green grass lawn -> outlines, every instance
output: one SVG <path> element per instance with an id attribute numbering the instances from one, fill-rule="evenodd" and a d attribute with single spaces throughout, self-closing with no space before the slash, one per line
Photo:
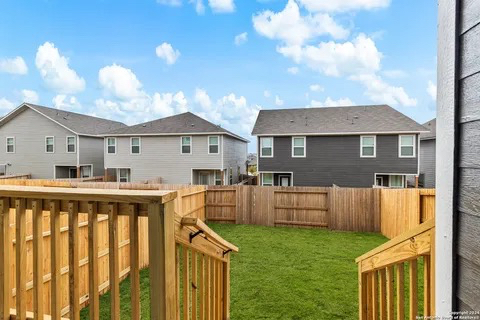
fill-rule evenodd
<path id="1" fill-rule="evenodd" d="M 231 319 L 358 319 L 357 268 L 354 259 L 388 240 L 379 234 L 364 233 L 338 232 L 325 230 L 217 224 L 210 224 L 213 230 L 240 248 L 240 253 L 232 254 L 231 273 Z M 148 269 L 141 272 L 142 304 L 142 318 L 149 319 Z M 130 311 L 129 278 L 121 283 L 121 305 L 122 319 L 129 319 Z M 109 319 L 109 293 L 101 297 L 101 319 Z M 82 319 L 88 319 L 88 308 L 82 310 Z"/>

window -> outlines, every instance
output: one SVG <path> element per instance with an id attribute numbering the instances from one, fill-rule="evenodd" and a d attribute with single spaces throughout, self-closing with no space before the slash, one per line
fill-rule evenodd
<path id="1" fill-rule="evenodd" d="M 131 154 L 140 154 L 141 145 L 141 141 L 140 137 L 132 137 L 130 141 L 131 145 Z"/>
<path id="2" fill-rule="evenodd" d="M 273 186 L 273 173 L 263 173 L 262 176 L 262 185 L 265 186 Z"/>
<path id="3" fill-rule="evenodd" d="M 54 138 L 53 136 L 49 136 L 45 138 L 45 152 L 48 153 L 54 153 Z"/>
<path id="4" fill-rule="evenodd" d="M 222 185 L 222 175 L 221 171 L 215 171 L 215 185 Z"/>
<path id="5" fill-rule="evenodd" d="M 260 152 L 260 156 L 263 157 L 273 157 L 273 137 L 261 137 L 260 140 L 260 148 L 261 148 Z"/>
<path id="6" fill-rule="evenodd" d="M 76 151 L 76 137 L 74 136 L 69 136 L 66 138 L 67 146 L 67 153 L 75 153 Z"/>
<path id="7" fill-rule="evenodd" d="M 116 154 L 116 138 L 109 137 L 111 138 L 107 138 L 107 153 L 110 154 Z"/>
<path id="8" fill-rule="evenodd" d="M 392 175 L 389 177 L 390 183 L 390 187 L 404 188 L 404 180 L 402 175 Z"/>
<path id="9" fill-rule="evenodd" d="M 130 169 L 126 168 L 122 168 L 118 169 L 118 182 L 130 182 Z"/>
<path id="10" fill-rule="evenodd" d="M 92 172 L 91 168 L 92 170 L 91 166 L 85 166 L 81 167 L 81 177 L 83 178 L 87 178 L 91 177 Z"/>
<path id="11" fill-rule="evenodd" d="M 15 153 L 15 138 L 13 137 L 7 137 L 6 140 L 6 152 L 9 153 Z"/>
<path id="12" fill-rule="evenodd" d="M 232 185 L 233 185 L 233 169 L 234 168 L 230 167 L 229 172 L 229 184 Z"/>
<path id="13" fill-rule="evenodd" d="M 183 136 L 185 137 L 181 137 L 181 154 L 191 154 L 192 152 L 192 138 L 189 136 Z"/>
<path id="14" fill-rule="evenodd" d="M 360 137 L 361 141 L 361 157 L 376 157 L 376 136 L 362 136 Z"/>
<path id="15" fill-rule="evenodd" d="M 399 138 L 399 157 L 415 157 L 415 136 L 413 135 L 400 135 Z"/>
<path id="16" fill-rule="evenodd" d="M 211 154 L 219 154 L 219 136 L 209 136 L 208 139 L 208 148 L 209 146 L 208 153 Z"/>
<path id="17" fill-rule="evenodd" d="M 306 142 L 306 138 L 304 137 L 292 137 L 292 157 L 305 157 L 306 155 L 305 150 Z"/>

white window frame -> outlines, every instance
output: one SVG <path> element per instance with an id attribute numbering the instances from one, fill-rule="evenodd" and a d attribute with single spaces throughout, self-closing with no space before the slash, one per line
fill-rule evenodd
<path id="1" fill-rule="evenodd" d="M 376 136 L 374 135 L 364 135 L 360 136 L 360 157 L 363 158 L 375 158 L 376 156 Z M 364 155 L 363 152 L 363 146 L 364 148 L 363 142 L 363 138 L 373 138 L 374 142 L 373 146 L 374 150 L 373 155 Z M 367 147 L 371 147 L 369 146 L 364 146 Z"/>
<path id="2" fill-rule="evenodd" d="M 207 136 L 208 142 L 208 154 L 212 154 L 216 155 L 220 154 L 220 136 L 218 135 Z M 218 151 L 215 153 L 210 152 L 210 146 L 217 146 L 218 150 L 217 148 Z M 213 137 L 217 137 L 217 144 L 210 144 L 210 138 Z"/>
<path id="3" fill-rule="evenodd" d="M 215 170 L 214 173 L 214 184 L 217 185 L 217 180 L 218 181 L 220 182 L 218 185 L 222 185 L 222 172 L 219 170 Z"/>
<path id="4" fill-rule="evenodd" d="M 117 182 L 121 182 L 121 174 L 120 176 L 121 170 L 128 170 L 129 174 L 128 177 L 128 181 L 124 182 L 125 183 L 131 182 L 131 177 L 132 173 L 131 172 L 131 168 L 117 168 Z"/>
<path id="5" fill-rule="evenodd" d="M 403 175 L 389 175 L 389 187 L 392 188 L 405 188 L 405 176 Z M 391 181 L 392 183 L 391 177 L 394 176 L 400 176 L 402 179 L 402 185 L 400 186 L 392 186 Z"/>
<path id="6" fill-rule="evenodd" d="M 66 139 L 66 153 L 76 153 L 76 137 L 74 136 L 67 136 Z M 68 142 L 69 138 L 73 138 L 74 140 L 73 147 L 74 145 L 74 151 L 69 151 L 68 148 L 69 144 Z"/>
<path id="7" fill-rule="evenodd" d="M 53 136 L 45 136 L 45 153 L 51 153 L 55 153 L 55 137 Z M 53 150 L 50 152 L 47 149 L 48 144 L 47 143 L 48 138 L 52 138 L 53 142 L 52 147 L 53 145 Z"/>
<path id="8" fill-rule="evenodd" d="M 93 177 L 93 165 L 82 165 L 84 166 L 80 166 L 80 178 L 89 178 Z M 82 169 L 86 168 L 84 167 L 89 167 L 90 169 L 90 175 L 88 177 L 84 177 L 82 173 Z"/>
<path id="9" fill-rule="evenodd" d="M 116 155 L 117 153 L 117 138 L 115 137 L 107 137 L 105 142 L 106 144 L 106 153 L 110 155 Z M 109 139 L 113 139 L 114 143 L 113 146 L 115 150 L 116 151 L 112 153 L 110 152 L 109 151 L 109 143 L 108 145 Z"/>
<path id="10" fill-rule="evenodd" d="M 193 145 L 193 141 L 192 136 L 181 136 L 180 139 L 180 154 L 185 155 L 191 155 L 192 153 Z M 183 150 L 183 146 L 188 146 L 183 144 L 183 138 L 190 138 L 190 145 L 189 143 L 190 148 L 190 152 L 188 153 L 184 153 Z"/>
<path id="11" fill-rule="evenodd" d="M 305 158 L 306 156 L 306 137 L 304 136 L 292 136 L 292 148 L 291 153 L 292 151 L 292 157 L 295 158 Z M 294 139 L 303 139 L 304 143 L 303 147 L 304 151 L 302 156 L 295 155 L 294 152 L 294 147 L 295 149 L 294 143 Z M 299 148 L 301 147 L 296 147 Z"/>
<path id="12" fill-rule="evenodd" d="M 411 134 L 407 135 L 399 135 L 398 144 L 399 158 L 415 158 L 416 156 L 416 138 L 414 134 Z M 413 146 L 413 155 L 411 156 L 403 156 L 401 152 L 402 145 L 401 143 L 402 137 L 412 137 L 413 145 L 406 145 L 406 147 L 409 147 Z"/>
<path id="13" fill-rule="evenodd" d="M 263 158 L 272 158 L 274 155 L 274 138 L 272 137 L 261 137 L 259 138 L 260 150 L 260 157 Z M 271 139 L 271 148 L 272 150 L 271 155 L 263 155 L 262 141 L 266 139 Z"/>
<path id="14" fill-rule="evenodd" d="M 6 153 L 15 153 L 16 149 L 15 141 L 15 137 L 11 136 L 7 137 L 6 138 Z M 9 139 L 13 139 L 13 143 L 12 145 L 13 147 L 13 151 L 8 151 L 8 141 Z"/>
<path id="15" fill-rule="evenodd" d="M 262 186 L 274 186 L 274 173 L 270 172 L 264 172 L 266 173 L 261 173 L 262 177 L 261 175 L 262 182 Z M 267 174 L 272 176 L 271 184 L 265 184 L 264 181 L 264 175 L 266 175 Z"/>
<path id="16" fill-rule="evenodd" d="M 141 153 L 141 137 L 130 137 L 130 154 L 133 155 L 140 155 Z M 139 151 L 138 153 L 134 153 L 133 150 L 133 139 L 138 139 L 139 143 L 138 142 Z"/>

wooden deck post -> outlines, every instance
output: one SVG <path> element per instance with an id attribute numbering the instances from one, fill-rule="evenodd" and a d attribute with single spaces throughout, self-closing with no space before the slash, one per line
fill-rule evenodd
<path id="1" fill-rule="evenodd" d="M 148 207 L 148 214 L 149 248 L 150 266 L 149 270 L 150 274 L 150 308 L 151 318 L 157 320 L 175 320 L 176 316 L 175 289 L 175 248 L 174 225 L 174 202 L 173 200 L 163 204 L 159 202 L 150 203 Z"/>

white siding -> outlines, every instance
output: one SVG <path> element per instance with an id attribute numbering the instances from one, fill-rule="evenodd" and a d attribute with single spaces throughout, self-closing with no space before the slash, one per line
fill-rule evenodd
<path id="1" fill-rule="evenodd" d="M 81 136 L 79 146 L 80 153 L 79 164 L 82 165 L 93 165 L 93 176 L 104 176 L 104 138 Z"/>

